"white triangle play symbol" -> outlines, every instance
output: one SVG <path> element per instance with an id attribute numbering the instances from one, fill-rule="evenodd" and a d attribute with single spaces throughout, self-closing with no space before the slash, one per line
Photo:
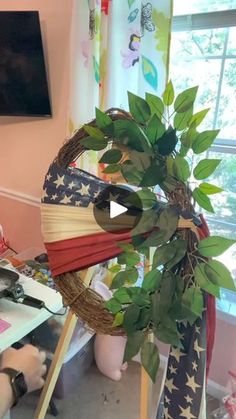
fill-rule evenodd
<path id="1" fill-rule="evenodd" d="M 128 210 L 127 208 L 113 201 L 110 201 L 110 217 L 111 219 L 116 217 L 123 213 L 127 212 Z"/>

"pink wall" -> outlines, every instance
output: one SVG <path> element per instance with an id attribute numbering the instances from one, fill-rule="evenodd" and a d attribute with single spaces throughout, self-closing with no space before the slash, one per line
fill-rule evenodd
<path id="1" fill-rule="evenodd" d="M 39 241 L 39 212 L 33 207 L 19 203 L 14 199 L 14 204 L 8 199 L 1 197 L 1 187 L 31 195 L 35 197 L 40 197 L 44 175 L 50 163 L 64 140 L 66 132 L 69 77 L 69 41 L 72 0 L 0 0 L 0 10 L 39 10 L 47 67 L 53 114 L 53 118 L 0 117 L 0 197 L 0 221 L 11 243 L 15 243 L 19 251 L 24 246 L 32 241 Z M 31 231 L 26 233 L 25 225 L 35 217 L 35 223 L 30 223 Z M 8 208 L 11 208 L 7 217 Z"/>

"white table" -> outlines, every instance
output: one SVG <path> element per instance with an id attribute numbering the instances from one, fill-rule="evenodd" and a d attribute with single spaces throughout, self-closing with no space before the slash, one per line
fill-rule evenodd
<path id="1" fill-rule="evenodd" d="M 38 309 L 12 302 L 6 299 L 0 298 L 0 318 L 11 324 L 9 328 L 0 334 L 0 352 L 9 347 L 14 343 L 21 339 L 53 315 L 45 309 Z M 62 302 L 62 298 L 60 294 L 54 290 L 46 286 L 41 284 L 34 280 L 23 275 L 20 275 L 20 281 L 24 287 L 25 294 L 35 297 L 45 302 L 45 304 L 51 311 L 56 312 L 60 310 L 63 306 Z"/>

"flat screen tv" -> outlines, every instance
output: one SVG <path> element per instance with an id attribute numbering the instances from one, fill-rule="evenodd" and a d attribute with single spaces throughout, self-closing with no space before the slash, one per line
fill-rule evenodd
<path id="1" fill-rule="evenodd" d="M 45 65 L 42 41 L 39 17 L 38 11 L 0 11 L 0 115 L 31 116 L 51 116 L 51 110 Z"/>

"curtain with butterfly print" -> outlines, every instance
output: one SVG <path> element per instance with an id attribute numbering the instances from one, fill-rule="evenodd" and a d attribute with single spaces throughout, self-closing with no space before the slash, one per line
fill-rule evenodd
<path id="1" fill-rule="evenodd" d="M 70 134 L 79 126 L 93 118 L 95 114 L 95 106 L 99 107 L 104 110 L 113 107 L 128 108 L 127 91 L 143 96 L 148 92 L 155 94 L 162 94 L 167 78 L 172 9 L 172 0 L 74 0 L 72 16 L 71 51 L 71 75 L 69 119 L 69 128 Z M 85 160 L 80 161 L 80 167 L 95 172 L 97 166 L 95 153 L 88 153 Z"/>

